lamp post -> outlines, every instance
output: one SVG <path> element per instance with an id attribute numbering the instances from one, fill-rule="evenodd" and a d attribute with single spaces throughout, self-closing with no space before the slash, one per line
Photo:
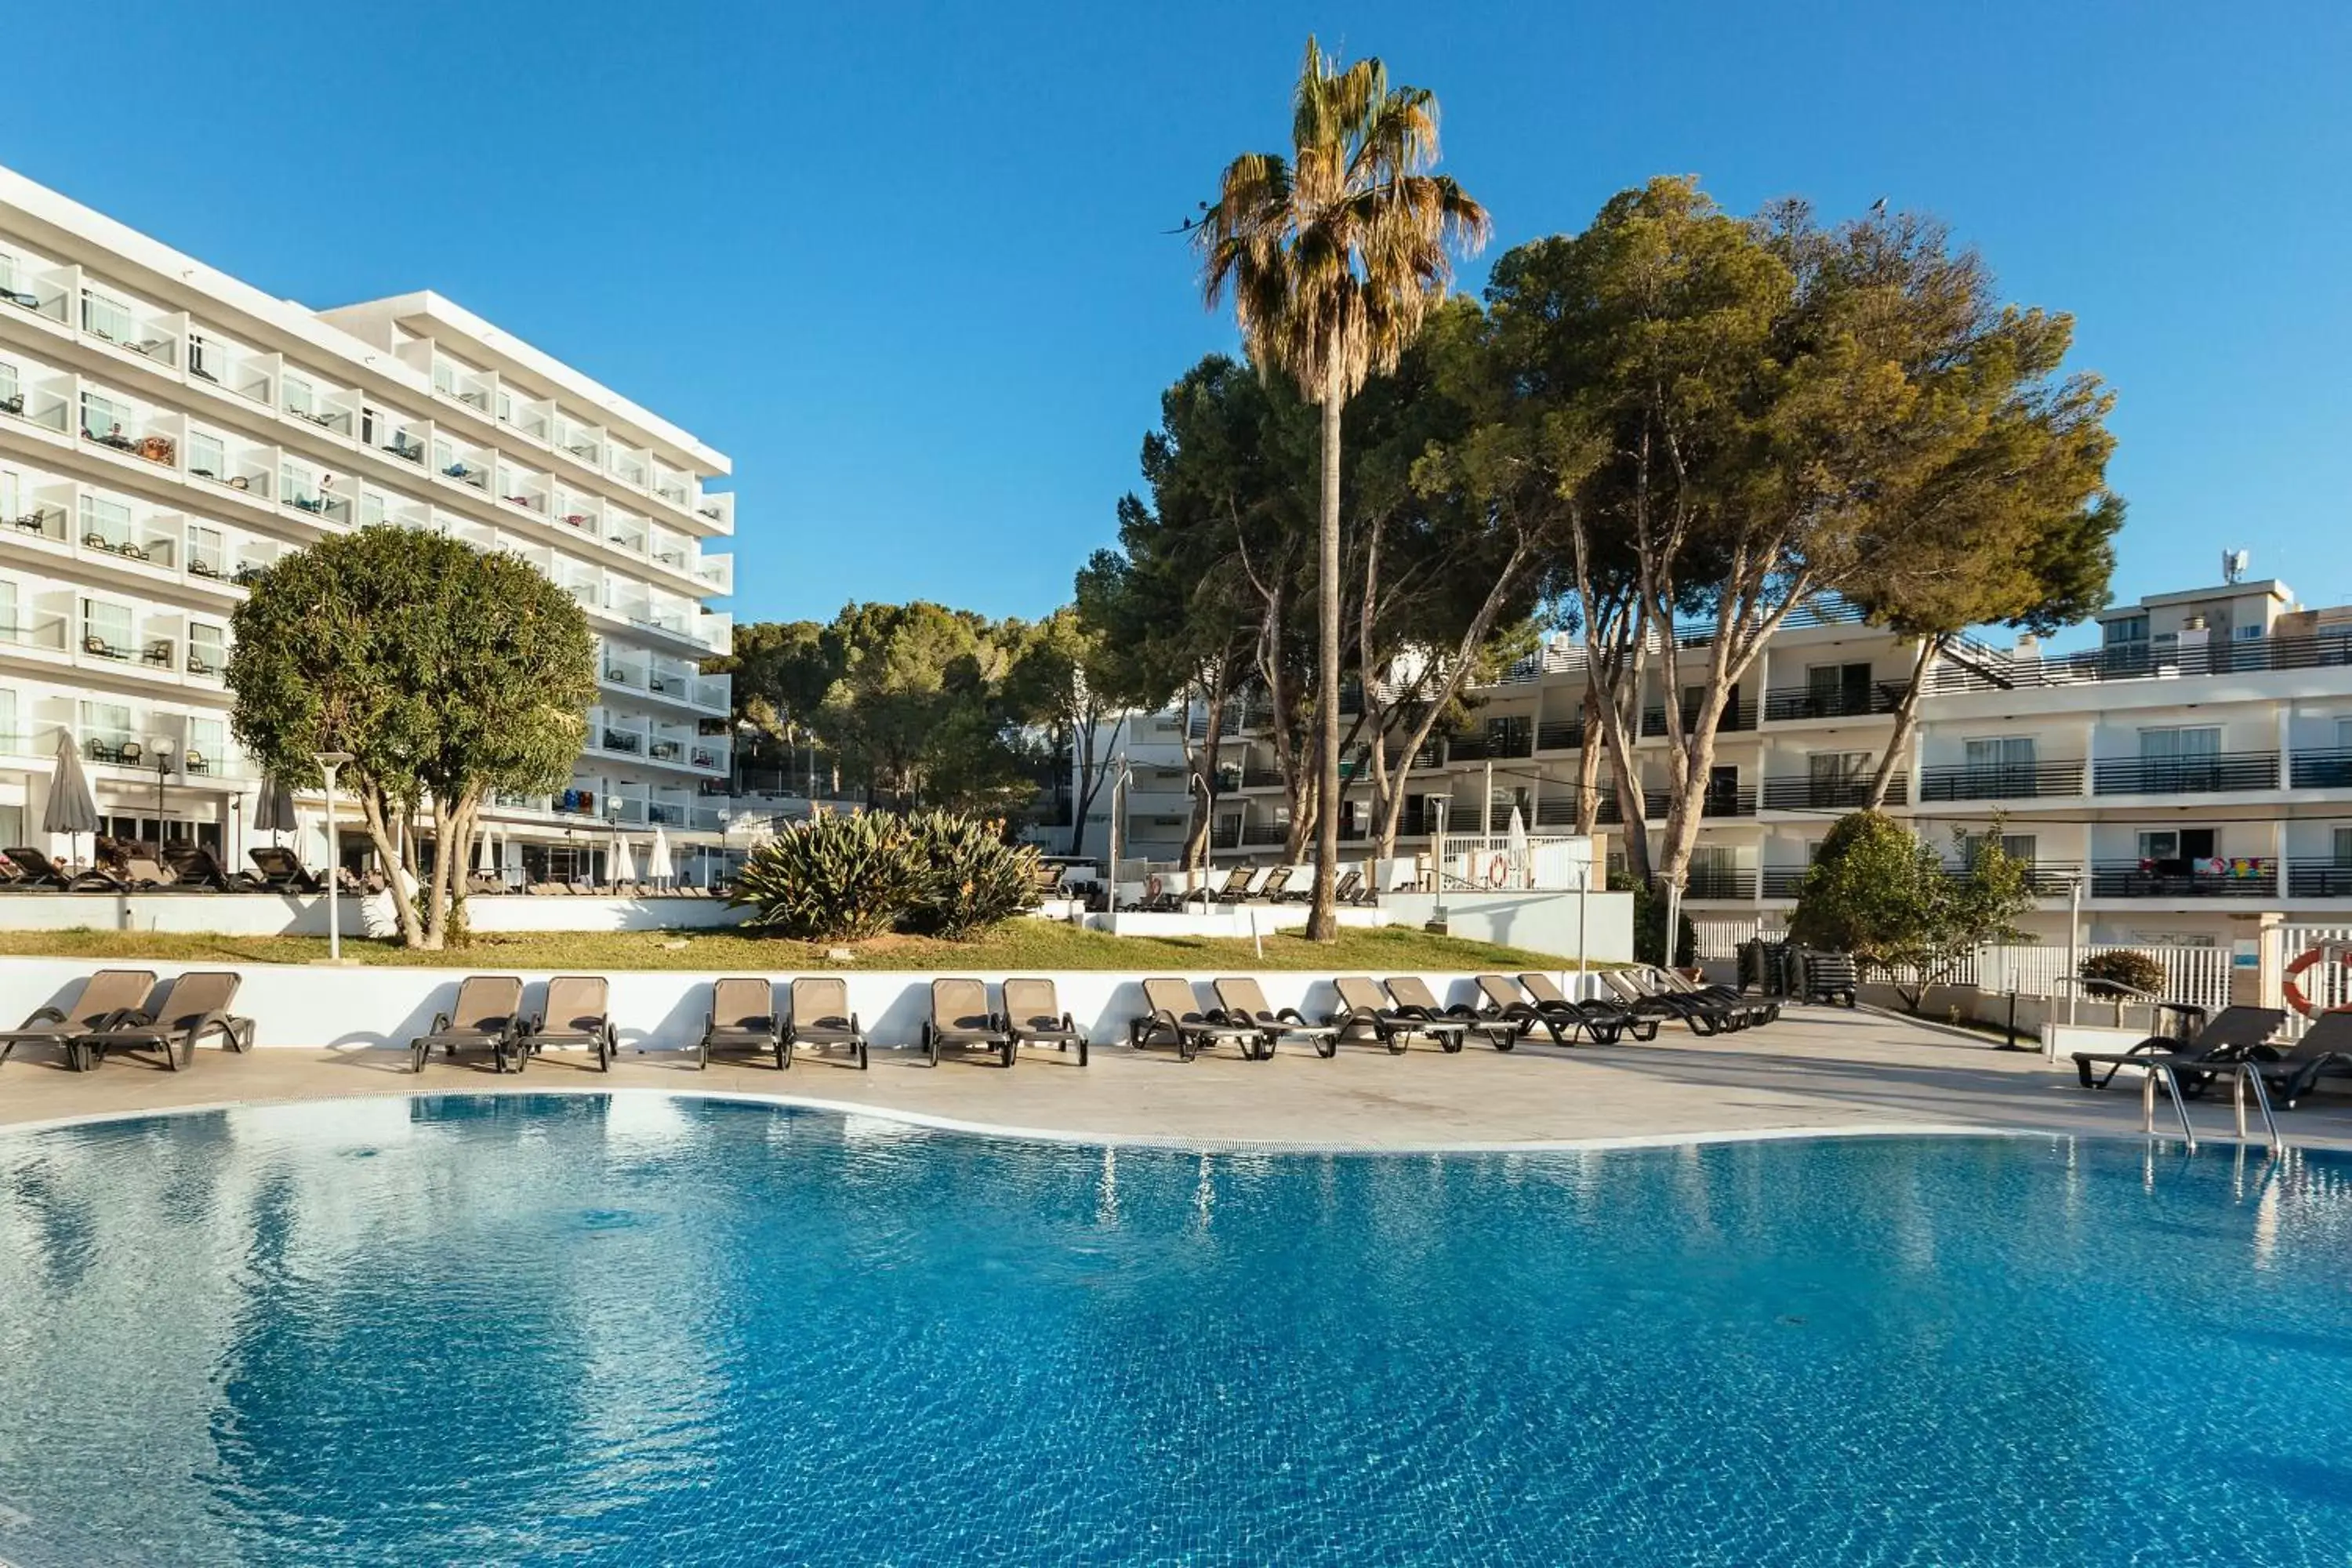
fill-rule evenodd
<path id="1" fill-rule="evenodd" d="M 244 797 L 241 794 L 231 796 L 230 805 L 232 818 L 228 864 L 233 868 L 240 864 L 242 857 L 242 813 Z"/>
<path id="2" fill-rule="evenodd" d="M 726 852 L 726 841 L 732 813 L 728 808 L 720 807 L 716 814 L 720 839 L 719 855 L 723 862 Z M 706 891 L 712 884 L 711 865 L 711 856 L 708 847 L 704 846 L 700 856 Z"/>
<path id="3" fill-rule="evenodd" d="M 335 784 L 339 769 L 354 760 L 351 752 L 341 751 L 322 751 L 313 755 L 324 776 L 325 826 L 327 846 L 326 885 L 331 942 L 330 963 L 340 963 L 340 858 L 335 814 Z"/>
<path id="4" fill-rule="evenodd" d="M 155 755 L 157 778 L 157 852 L 160 857 L 165 837 L 165 784 L 171 769 L 176 743 L 171 737 L 160 736 L 152 740 L 151 748 Z"/>

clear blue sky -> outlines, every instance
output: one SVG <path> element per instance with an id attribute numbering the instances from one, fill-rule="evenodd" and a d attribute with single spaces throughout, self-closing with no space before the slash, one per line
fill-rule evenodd
<path id="1" fill-rule="evenodd" d="M 2116 486 L 2131 502 L 2118 595 L 2208 584 L 2228 542 L 2315 604 L 2352 599 L 2351 113 L 2352 22 L 2342 5 L 1996 5 L 1961 6 L 1677 5 L 1013 6 L 583 4 L 563 5 L 145 5 L 21 7 L 8 21 L 8 110 L 0 162 L 265 288 L 320 306 L 430 286 L 729 450 L 738 465 L 738 618 L 828 614 L 846 599 L 930 597 L 997 614 L 1038 615 L 1068 595 L 1071 572 L 1111 530 L 1160 388 L 1233 332 L 1202 310 L 1181 241 L 1165 236 L 1236 151 L 1279 144 L 1303 37 L 1386 58 L 1394 79 L 1434 89 L 1445 111 L 1446 164 L 1497 216 L 1496 247 L 1581 226 L 1609 193 L 1660 172 L 1694 172 L 1730 207 L 1795 193 L 1842 216 L 1879 197 L 1936 212 L 1988 255 L 2012 297 L 2077 314 L 2077 361 L 2118 388 Z"/>

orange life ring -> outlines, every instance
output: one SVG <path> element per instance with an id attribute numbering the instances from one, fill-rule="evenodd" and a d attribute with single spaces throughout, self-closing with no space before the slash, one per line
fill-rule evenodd
<path id="1" fill-rule="evenodd" d="M 2314 1016 L 2314 1005 L 2304 994 L 2296 981 L 2300 975 L 2325 961 L 2324 948 L 2315 947 L 2302 953 L 2286 967 L 2283 983 L 2283 996 L 2297 1012 L 2306 1017 Z M 2337 962 L 2352 970 L 2352 948 L 2338 948 Z M 2352 1004 L 2326 1010 L 2335 1012 L 2352 1012 Z"/>
<path id="2" fill-rule="evenodd" d="M 1487 868 L 1486 880 L 1488 886 L 1497 888 L 1503 887 L 1508 877 L 1508 863 L 1507 855 L 1497 851 L 1492 856 Z"/>

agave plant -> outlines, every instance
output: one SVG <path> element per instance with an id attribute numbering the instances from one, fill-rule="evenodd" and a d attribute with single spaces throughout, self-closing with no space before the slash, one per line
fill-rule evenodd
<path id="1" fill-rule="evenodd" d="M 924 888 L 902 923 L 907 930 L 958 940 L 1013 915 L 1035 903 L 1039 864 L 1035 847 L 1006 844 L 1002 822 L 944 812 L 930 812 L 909 820 L 924 872 Z"/>
<path id="2" fill-rule="evenodd" d="M 795 825 L 752 851 L 738 879 L 734 900 L 757 911 L 749 923 L 779 934 L 821 941 L 856 941 L 890 931 L 927 890 L 924 861 L 906 818 L 888 813 L 824 814 Z"/>

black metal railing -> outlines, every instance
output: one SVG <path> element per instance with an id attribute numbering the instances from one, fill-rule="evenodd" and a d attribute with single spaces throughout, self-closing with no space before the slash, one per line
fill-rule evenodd
<path id="1" fill-rule="evenodd" d="M 1867 689 L 1838 687 L 1833 689 L 1791 688 L 1769 690 L 1765 693 L 1764 718 L 1770 722 L 1857 717 L 1893 712 L 1901 689 L 1889 682 L 1874 682 Z"/>
<path id="2" fill-rule="evenodd" d="M 2038 898 L 2066 897 L 2081 876 L 2081 866 L 2073 863 L 2058 862 L 2042 862 L 2036 860 L 2026 865 L 2026 879 L 2029 889 Z M 1947 864 L 1942 868 L 1948 877 L 1956 880 L 1969 877 L 1972 868 L 1967 864 Z"/>
<path id="3" fill-rule="evenodd" d="M 1750 869 L 1694 867 L 1686 874 L 1684 897 L 1688 900 L 1728 900 L 1746 901 L 1755 900 L 1758 888 L 1758 874 Z"/>
<path id="4" fill-rule="evenodd" d="M 1718 733 L 1753 731 L 1756 727 L 1756 714 L 1753 707 L 1735 700 L 1719 717 Z M 1667 733 L 1664 707 L 1659 705 L 1644 709 L 1642 714 L 1640 734 L 1645 738 L 1662 737 Z M 1695 725 L 1697 712 L 1696 707 L 1686 703 L 1682 706 L 1680 714 L 1682 729 L 1686 735 Z"/>
<path id="5" fill-rule="evenodd" d="M 2279 781 L 2279 757 L 2273 751 L 2184 757 L 2098 760 L 2094 762 L 2094 793 L 2097 795 L 2146 794 L 2207 794 L 2277 788 Z"/>
<path id="6" fill-rule="evenodd" d="M 2352 866 L 2337 865 L 2317 866 L 2294 865 L 2288 868 L 2288 896 L 2298 898 L 2352 898 Z"/>
<path id="7" fill-rule="evenodd" d="M 1285 823 L 1251 821 L 1244 826 L 1243 843 L 1251 846 L 1277 846 L 1286 843 L 1288 836 L 1288 825 Z"/>
<path id="8" fill-rule="evenodd" d="M 2085 767 L 2081 761 L 2057 761 L 2043 763 L 1938 766 L 1921 769 L 1919 796 L 1922 801 L 1969 801 L 2075 795 L 2081 795 Z"/>
<path id="9" fill-rule="evenodd" d="M 1583 721 L 1580 717 L 1574 720 L 1545 721 L 1538 727 L 1536 743 L 1538 751 L 1572 751 L 1580 749 L 1583 742 Z"/>
<path id="10" fill-rule="evenodd" d="M 2119 644 L 2056 658 L 2028 658 L 1973 652 L 1969 665 L 1941 661 L 1931 673 L 1927 690 L 1937 693 L 2152 679 L 2248 674 L 2352 665 L 2352 630 L 2221 641 L 2183 646 L 2144 642 Z"/>
<path id="11" fill-rule="evenodd" d="M 2352 750 L 2332 749 L 2295 752 L 2290 759 L 2290 785 L 2298 788 L 2352 788 Z"/>
<path id="12" fill-rule="evenodd" d="M 1764 809 L 1799 811 L 1856 810 L 1866 805 L 1873 783 L 1872 778 L 1826 779 L 1808 777 L 1767 778 L 1762 784 L 1761 804 Z M 1907 775 L 1899 772 L 1891 778 L 1885 804 L 1900 806 L 1907 801 Z"/>
<path id="13" fill-rule="evenodd" d="M 1239 772 L 1238 786 L 1242 788 L 1255 788 L 1278 786 L 1284 782 L 1280 770 L 1272 767 L 1246 766 Z"/>
<path id="14" fill-rule="evenodd" d="M 1241 841 L 1241 826 L 1238 821 L 1218 823 L 1213 826 L 1210 837 L 1211 848 L 1226 849 L 1238 847 Z"/>
<path id="15" fill-rule="evenodd" d="M 1761 896 L 1767 899 L 1792 899 L 1796 897 L 1798 889 L 1810 870 L 1811 867 L 1767 867 L 1762 869 L 1760 876 Z"/>
<path id="16" fill-rule="evenodd" d="M 1703 791 L 1702 817 L 1742 816 L 1754 816 L 1757 810 L 1757 791 L 1750 787 L 1711 787 Z M 1655 821 L 1664 818 L 1671 808 L 1671 793 L 1664 788 L 1644 789 L 1644 814 L 1648 819 Z"/>
<path id="17" fill-rule="evenodd" d="M 1446 742 L 1447 760 L 1451 762 L 1515 759 L 1529 757 L 1532 753 L 1534 737 L 1528 730 L 1519 729 L 1450 737 Z"/>
<path id="18" fill-rule="evenodd" d="M 2148 899 L 2261 897 L 2275 896 L 2278 888 L 2277 861 L 2268 858 L 2241 858 L 2211 860 L 2143 860 L 2098 862 L 2092 865 L 2090 893 L 2096 898 Z"/>

